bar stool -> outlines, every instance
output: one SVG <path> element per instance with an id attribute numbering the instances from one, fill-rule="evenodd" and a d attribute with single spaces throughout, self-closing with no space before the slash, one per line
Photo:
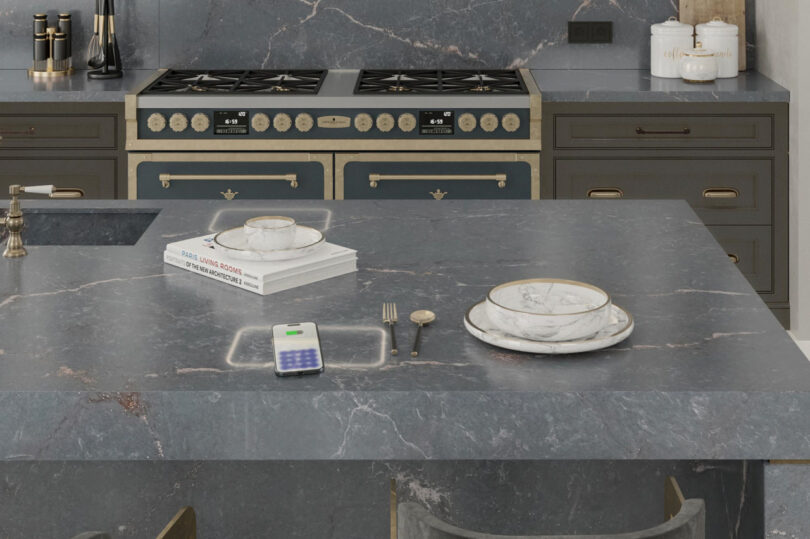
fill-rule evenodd
<path id="1" fill-rule="evenodd" d="M 705 539 L 705 505 L 703 499 L 691 499 L 685 500 L 675 479 L 668 477 L 665 486 L 665 509 L 668 519 L 665 523 L 646 530 L 619 534 L 597 535 L 512 536 L 487 534 L 463 529 L 444 522 L 432 515 L 420 505 L 410 502 L 399 504 L 397 508 L 397 539 Z"/>
<path id="2" fill-rule="evenodd" d="M 196 516 L 192 507 L 187 506 L 181 509 L 164 528 L 157 537 L 157 539 L 196 539 Z M 112 539 L 109 534 L 102 532 L 84 532 L 71 538 L 74 539 Z"/>

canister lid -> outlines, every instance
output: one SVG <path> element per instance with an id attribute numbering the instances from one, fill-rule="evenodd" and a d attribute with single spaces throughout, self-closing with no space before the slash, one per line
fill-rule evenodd
<path id="1" fill-rule="evenodd" d="M 651 25 L 651 31 L 653 35 L 689 36 L 693 35 L 694 29 L 692 25 L 679 22 L 675 17 L 671 17 L 665 22 Z"/>
<path id="2" fill-rule="evenodd" d="M 738 36 L 739 29 L 737 25 L 727 23 L 718 17 L 714 17 L 711 22 L 699 24 L 696 27 L 698 34 L 710 36 Z"/>
<path id="3" fill-rule="evenodd" d="M 715 51 L 703 48 L 702 42 L 697 42 L 695 49 L 690 49 L 683 51 L 683 56 L 694 57 L 711 57 L 715 56 Z"/>

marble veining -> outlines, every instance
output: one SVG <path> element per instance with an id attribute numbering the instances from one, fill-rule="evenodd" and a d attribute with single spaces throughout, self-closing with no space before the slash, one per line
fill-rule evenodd
<path id="1" fill-rule="evenodd" d="M 265 215 L 278 203 L 250 201 L 25 201 L 27 211 L 64 209 L 105 214 L 115 209 L 160 211 L 135 245 L 30 246 L 27 258 L 0 263 L 0 437 L 2 459 L 131 460 L 168 459 L 299 459 L 798 458 L 810 453 L 810 365 L 686 203 L 673 201 L 448 201 L 441 205 L 412 201 L 290 201 L 297 223 L 324 231 L 328 241 L 358 249 L 358 272 L 263 298 L 162 264 L 165 243 L 244 222 L 246 214 Z M 489 346 L 466 333 L 463 314 L 498 283 L 538 276 L 565 276 L 573 280 L 598 283 L 636 318 L 636 329 L 625 342 L 606 350 L 562 358 L 518 353 Z M 268 326 L 298 320 L 322 324 L 326 371 L 321 375 L 285 380 L 273 376 Z M 379 304 L 395 300 L 401 312 L 430 307 L 439 317 L 424 334 L 420 358 L 380 355 L 387 345 Z M 399 323 L 397 340 L 410 343 L 415 331 L 411 324 Z"/>
<path id="2" fill-rule="evenodd" d="M 498 68 L 515 67 L 595 69 L 635 69 L 648 67 L 650 25 L 677 14 L 676 0 L 579 0 L 563 2 L 556 0 L 419 0 L 404 2 L 369 0 L 279 0 L 271 3 L 246 0 L 207 0 L 203 2 L 182 2 L 174 0 L 141 0 L 118 3 L 116 27 L 126 68 L 191 67 L 245 68 L 250 67 L 320 67 L 371 68 L 478 67 Z M 31 67 L 31 19 L 34 8 L 25 0 L 7 0 L 0 12 L 0 48 L 6 52 L 0 60 L 0 69 L 18 69 Z M 614 20 L 614 44 L 605 45 L 568 45 L 566 23 L 570 20 Z M 76 35 L 77 65 L 84 65 L 92 27 L 92 1 L 79 7 L 67 0 L 54 0 L 47 5 L 52 15 L 69 9 L 73 14 Z M 747 0 L 749 65 L 753 67 L 755 26 L 755 0 Z"/>

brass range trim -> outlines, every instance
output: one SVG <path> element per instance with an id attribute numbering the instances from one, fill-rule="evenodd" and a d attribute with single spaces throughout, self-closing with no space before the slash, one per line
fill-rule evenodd
<path id="1" fill-rule="evenodd" d="M 323 178 L 324 200 L 333 200 L 334 185 L 333 174 L 333 153 L 247 153 L 239 152 L 217 153 L 129 153 L 128 158 L 128 199 L 133 200 L 137 199 L 137 170 L 140 164 L 146 162 L 192 162 L 196 163 L 209 162 L 253 162 L 276 163 L 315 162 L 322 164 L 324 174 Z M 279 176 L 285 176 L 284 181 L 291 181 L 288 177 L 296 174 L 287 175 L 268 175 L 268 179 L 283 179 Z M 247 179 L 242 175 L 231 175 L 234 177 L 217 176 L 216 179 Z M 206 175 L 180 175 L 198 178 Z M 178 175 L 171 175 L 171 181 L 178 179 Z M 299 183 L 296 176 L 295 182 Z"/>
<path id="2" fill-rule="evenodd" d="M 168 70 L 164 69 L 158 70 L 125 98 L 126 147 L 128 151 L 263 151 L 347 151 L 354 152 L 360 149 L 364 151 L 508 151 L 541 152 L 542 96 L 530 70 L 523 68 L 519 70 L 529 92 L 529 139 L 485 139 L 444 140 L 380 139 L 287 139 L 212 140 L 142 139 L 138 138 L 137 114 L 138 94 Z M 333 115 L 345 124 L 345 117 Z"/>
<path id="3" fill-rule="evenodd" d="M 183 181 L 185 180 L 196 181 L 232 180 L 241 181 L 257 180 L 272 181 L 286 181 L 290 183 L 290 187 L 295 189 L 299 186 L 297 174 L 256 175 L 215 175 L 193 174 L 176 175 L 165 173 L 160 173 L 159 177 L 162 187 L 166 189 L 171 188 L 171 181 Z"/>
<path id="4" fill-rule="evenodd" d="M 530 196 L 532 200 L 540 200 L 540 153 L 464 153 L 458 152 L 416 153 L 407 153 L 401 152 L 365 153 L 335 153 L 335 200 L 343 200 L 345 196 L 345 168 L 347 164 L 354 162 L 497 162 L 525 162 L 530 166 L 531 174 L 531 192 Z M 470 175 L 459 175 L 458 179 L 471 179 Z M 439 178 L 446 179 L 441 175 L 434 175 L 429 177 L 435 179 Z M 401 175 L 408 178 L 414 178 L 416 175 Z M 494 176 L 488 176 L 488 180 L 495 180 Z"/>
<path id="5" fill-rule="evenodd" d="M 376 188 L 381 181 L 390 180 L 424 181 L 431 180 L 437 181 L 452 180 L 479 181 L 493 181 L 497 182 L 499 188 L 505 188 L 507 181 L 507 175 L 502 173 L 487 175 L 462 175 L 426 174 L 422 175 L 416 174 L 395 174 L 387 175 L 375 173 L 369 174 L 369 187 Z"/>

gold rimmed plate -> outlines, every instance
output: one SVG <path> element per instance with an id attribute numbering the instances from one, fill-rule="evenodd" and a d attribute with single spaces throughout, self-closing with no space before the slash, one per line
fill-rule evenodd
<path id="1" fill-rule="evenodd" d="M 296 229 L 295 239 L 291 247 L 286 249 L 272 250 L 255 250 L 248 245 L 247 237 L 242 226 L 223 231 L 215 235 L 213 240 L 214 248 L 231 258 L 244 260 L 263 261 L 276 261 L 300 258 L 313 253 L 326 241 L 321 232 L 313 228 L 299 225 Z"/>
<path id="2" fill-rule="evenodd" d="M 615 305 L 611 306 L 608 322 L 601 330 L 588 337 L 575 340 L 554 342 L 529 340 L 509 334 L 499 329 L 488 317 L 485 302 L 481 301 L 470 308 L 465 315 L 464 322 L 465 328 L 475 337 L 484 342 L 498 347 L 521 352 L 540 354 L 570 354 L 586 352 L 607 348 L 627 339 L 634 330 L 634 321 L 632 315 L 622 308 Z"/>

